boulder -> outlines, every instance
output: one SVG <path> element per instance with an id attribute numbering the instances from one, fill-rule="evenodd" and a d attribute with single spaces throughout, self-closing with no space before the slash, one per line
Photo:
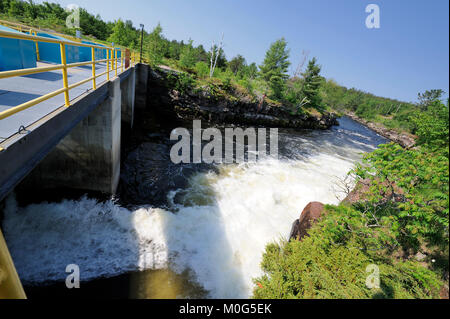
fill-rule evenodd
<path id="1" fill-rule="evenodd" d="M 294 222 L 290 235 L 290 239 L 298 240 L 302 240 L 303 237 L 307 235 L 307 232 L 311 227 L 315 221 L 321 217 L 324 213 L 324 205 L 319 202 L 310 202 L 304 209 L 300 216 L 300 218 Z"/>

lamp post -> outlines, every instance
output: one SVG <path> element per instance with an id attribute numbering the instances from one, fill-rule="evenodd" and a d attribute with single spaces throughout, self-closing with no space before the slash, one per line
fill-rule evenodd
<path id="1" fill-rule="evenodd" d="M 144 24 L 140 24 L 141 30 L 141 37 L 140 52 L 140 63 L 142 63 L 143 43 L 144 28 Z"/>

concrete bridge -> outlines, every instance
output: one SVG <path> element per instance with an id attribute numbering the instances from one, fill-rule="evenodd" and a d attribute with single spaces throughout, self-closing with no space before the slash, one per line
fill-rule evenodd
<path id="1" fill-rule="evenodd" d="M 29 125 L 23 127 L 0 142 L 0 203 L 19 183 L 29 190 L 40 189 L 68 188 L 98 191 L 105 193 L 114 194 L 118 186 L 120 173 L 121 135 L 123 126 L 133 127 L 135 110 L 146 107 L 147 84 L 149 68 L 146 64 L 137 64 L 97 86 L 95 90 L 90 89 L 74 97 L 70 106 L 52 106 L 50 102 L 43 103 L 43 108 L 50 107 L 55 109 L 43 117 L 39 117 L 39 111 L 27 115 L 18 113 L 16 118 L 0 120 L 0 130 L 4 134 L 8 129 L 2 122 L 9 121 L 9 128 L 24 121 L 30 121 Z M 0 298 L 26 298 L 12 259 L 8 251 L 7 245 L 0 230 Z M 45 87 L 46 79 L 41 79 L 36 84 Z M 0 107 L 6 102 L 0 97 Z"/>
<path id="2" fill-rule="evenodd" d="M 133 128 L 135 110 L 146 107 L 147 86 L 149 67 L 144 64 L 136 64 L 130 50 L 116 47 L 109 47 L 101 44 L 36 32 L 31 27 L 29 33 L 0 26 L 0 202 L 19 185 L 27 190 L 66 188 L 88 190 L 111 194 L 115 193 L 119 182 L 122 127 Z M 0 230 L 0 298 L 26 298 L 4 239 Z"/>
<path id="3" fill-rule="evenodd" d="M 0 202 L 25 178 L 27 185 L 43 188 L 57 188 L 62 187 L 97 191 L 113 194 L 116 190 L 119 182 L 120 168 L 121 125 L 133 126 L 135 108 L 144 107 L 147 85 L 148 65 L 136 64 L 115 77 L 98 86 L 96 90 L 91 90 L 81 94 L 71 101 L 70 107 L 60 106 L 44 116 L 23 127 L 1 142 L 0 161 Z M 0 120 L 0 131 L 5 131 L 3 123 L 10 119 Z M 45 86 L 46 80 L 39 80 L 40 84 Z M 14 121 L 23 120 L 18 112 L 19 118 Z M 0 97 L 0 107 L 3 102 Z"/>

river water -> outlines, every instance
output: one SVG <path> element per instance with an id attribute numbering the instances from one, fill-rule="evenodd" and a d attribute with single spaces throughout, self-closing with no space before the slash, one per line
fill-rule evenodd
<path id="1" fill-rule="evenodd" d="M 80 198 L 38 203 L 19 207 L 13 195 L 7 199 L 3 226 L 6 239 L 21 279 L 34 295 L 41 296 L 49 292 L 43 288 L 32 288 L 64 283 L 66 266 L 73 263 L 79 266 L 82 282 L 89 282 L 79 290 L 83 296 L 83 287 L 104 287 L 100 293 L 105 297 L 111 296 L 111 291 L 120 290 L 119 296 L 137 298 L 247 298 L 251 296 L 253 287 L 252 279 L 261 275 L 260 263 L 265 246 L 270 242 L 287 239 L 293 222 L 310 201 L 319 201 L 326 204 L 338 204 L 344 195 L 338 191 L 337 184 L 362 156 L 363 152 L 370 152 L 387 140 L 348 118 L 341 118 L 340 126 L 324 131 L 303 131 L 279 130 L 279 158 L 266 158 L 255 163 L 209 165 L 174 165 L 168 159 L 170 147 L 168 135 L 149 134 L 147 139 L 137 144 L 127 153 L 122 165 L 122 180 L 118 197 L 105 200 L 86 195 Z"/>

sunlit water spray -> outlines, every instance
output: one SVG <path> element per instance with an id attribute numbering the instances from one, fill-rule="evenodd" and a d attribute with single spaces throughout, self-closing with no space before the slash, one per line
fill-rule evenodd
<path id="1" fill-rule="evenodd" d="M 246 298 L 251 296 L 253 287 L 252 279 L 261 275 L 260 263 L 265 246 L 270 242 L 287 239 L 293 221 L 298 218 L 302 209 L 311 201 L 319 201 L 326 204 L 337 204 L 340 198 L 333 185 L 346 174 L 361 157 L 361 152 L 369 152 L 385 140 L 377 135 L 345 118 L 339 127 L 329 131 L 305 133 L 283 132 L 280 136 L 280 159 L 267 159 L 256 163 L 235 165 L 222 165 L 215 171 L 193 174 L 186 188 L 171 191 L 168 195 L 169 208 L 143 207 L 133 211 L 121 207 L 112 201 L 100 203 L 95 200 L 86 198 L 58 203 L 43 203 L 18 209 L 13 198 L 9 198 L 5 212 L 4 231 L 18 271 L 22 280 L 29 284 L 64 280 L 66 264 L 77 264 L 80 268 L 82 280 L 113 276 L 124 273 L 152 269 L 169 269 L 180 274 L 188 272 L 191 279 L 206 291 L 206 296 L 214 298 Z M 180 296 L 187 296 L 179 291 Z"/>

